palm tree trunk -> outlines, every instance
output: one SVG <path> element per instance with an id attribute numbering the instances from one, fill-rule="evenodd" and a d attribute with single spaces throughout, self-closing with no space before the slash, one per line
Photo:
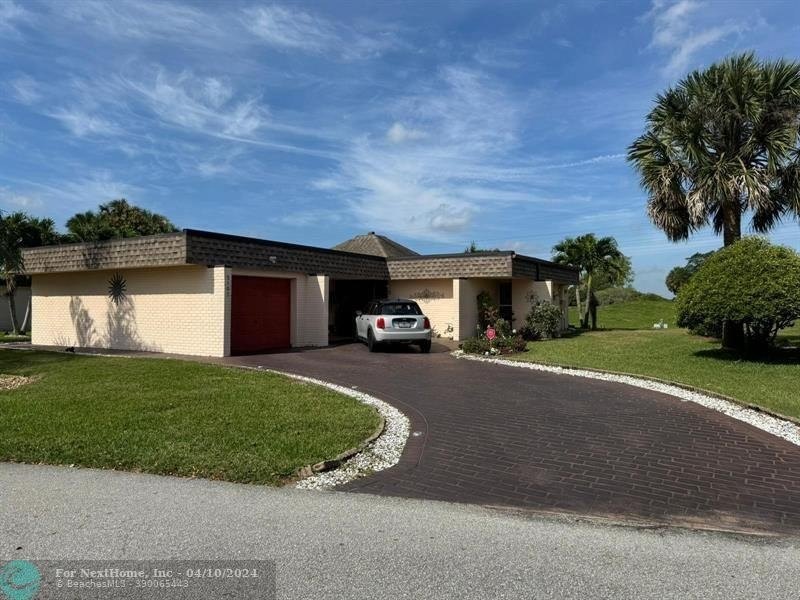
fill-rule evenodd
<path id="1" fill-rule="evenodd" d="M 15 297 L 15 293 L 11 292 L 7 295 L 8 299 L 9 309 L 11 323 L 12 327 L 12 331 L 13 335 L 18 335 L 19 329 L 16 312 Z"/>
<path id="2" fill-rule="evenodd" d="M 741 322 L 728 320 L 723 323 L 722 344 L 723 348 L 740 351 L 744 349 L 745 343 L 744 327 Z M 741 239 L 741 212 L 738 208 L 738 202 L 737 206 L 727 211 L 724 217 L 723 239 L 725 248 L 729 246 Z"/>
<path id="3" fill-rule="evenodd" d="M 731 245 L 741 239 L 741 211 L 737 208 L 733 208 L 733 209 L 726 211 L 724 218 L 723 235 L 724 246 L 726 247 Z"/>
<path id="4" fill-rule="evenodd" d="M 580 285 L 576 283 L 575 288 L 575 292 L 577 309 L 577 313 L 579 317 L 579 321 L 580 321 L 582 314 L 581 308 L 580 291 Z"/>
<path id="5" fill-rule="evenodd" d="M 26 305 L 26 310 L 22 321 L 19 328 L 20 329 L 20 333 L 24 334 L 28 330 L 30 319 L 32 304 L 32 299 L 29 295 L 28 301 Z"/>
<path id="6" fill-rule="evenodd" d="M 592 292 L 592 274 L 588 272 L 586 280 L 586 297 L 584 305 L 584 312 L 583 317 L 581 323 L 582 328 L 589 328 L 590 308 L 590 299 Z"/>

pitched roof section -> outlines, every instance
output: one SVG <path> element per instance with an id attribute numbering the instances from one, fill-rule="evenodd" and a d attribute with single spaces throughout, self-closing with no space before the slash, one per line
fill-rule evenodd
<path id="1" fill-rule="evenodd" d="M 390 279 L 424 279 L 480 277 L 499 278 L 522 277 L 542 281 L 549 280 L 571 284 L 578 283 L 578 270 L 509 251 L 487 251 L 471 253 L 420 255 L 381 236 L 367 234 L 387 241 L 406 255 L 387 257 L 341 250 L 348 242 L 333 249 L 329 249 L 194 230 L 185 230 L 181 232 L 99 242 L 69 244 L 23 249 L 27 275 L 49 273 L 187 265 L 224 265 L 229 267 L 326 275 L 339 279 L 385 280 Z"/>
<path id="2" fill-rule="evenodd" d="M 366 234 L 357 236 L 351 239 L 334 246 L 334 250 L 358 253 L 387 258 L 395 258 L 415 256 L 419 256 L 418 253 L 384 236 L 375 234 L 375 232 L 370 232 Z"/>

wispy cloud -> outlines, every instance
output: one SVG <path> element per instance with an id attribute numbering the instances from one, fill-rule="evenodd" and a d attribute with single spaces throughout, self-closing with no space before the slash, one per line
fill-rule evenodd
<path id="1" fill-rule="evenodd" d="M 615 153 L 595 156 L 590 158 L 581 160 L 561 163 L 547 164 L 539 165 L 535 167 L 541 170 L 574 168 L 575 167 L 622 160 L 627 156 L 623 153 Z"/>
<path id="2" fill-rule="evenodd" d="M 427 135 L 421 130 L 408 127 L 399 122 L 395 122 L 389 129 L 386 134 L 388 140 L 394 143 L 400 143 L 422 139 Z"/>
<path id="3" fill-rule="evenodd" d="M 387 110 L 398 118 L 387 135 L 357 137 L 341 161 L 340 170 L 335 180 L 340 192 L 349 196 L 348 207 L 361 222 L 385 231 L 422 239 L 437 240 L 455 235 L 468 229 L 475 218 L 493 198 L 509 192 L 507 180 L 490 166 L 510 151 L 517 143 L 516 136 L 524 102 L 485 72 L 461 66 L 449 66 L 441 69 L 434 79 L 422 82 L 390 104 Z M 415 124 L 413 129 L 401 124 L 409 121 Z"/>
<path id="4" fill-rule="evenodd" d="M 162 69 L 158 69 L 154 76 L 146 79 L 121 78 L 125 85 L 132 91 L 138 93 L 139 97 L 162 122 L 198 132 L 237 137 L 246 137 L 254 135 L 264 126 L 268 117 L 268 110 L 257 97 L 234 98 L 233 88 L 220 79 L 199 77 L 188 71 L 173 75 Z"/>
<path id="5" fill-rule="evenodd" d="M 60 108 L 45 114 L 57 120 L 74 135 L 78 137 L 93 136 L 104 136 L 115 135 L 121 132 L 120 128 L 110 121 L 101 116 L 90 114 L 80 108 Z"/>
<path id="6" fill-rule="evenodd" d="M 693 66 L 692 62 L 699 51 L 720 41 L 747 28 L 747 24 L 729 21 L 705 25 L 698 18 L 698 14 L 705 6 L 697 0 L 654 0 L 651 10 L 645 17 L 653 23 L 651 46 L 669 52 L 669 60 L 663 68 L 664 74 L 671 77 L 678 76 Z"/>
<path id="7" fill-rule="evenodd" d="M 293 212 L 278 218 L 274 219 L 275 222 L 286 226 L 302 228 L 314 226 L 337 224 L 345 220 L 342 211 L 329 209 L 307 209 Z"/>
<path id="8" fill-rule="evenodd" d="M 19 193 L 8 187 L 0 186 L 0 208 L 7 210 L 14 210 L 12 209 L 27 211 L 35 210 L 43 207 L 44 203 L 39 197 L 32 195 Z"/>
<path id="9" fill-rule="evenodd" d="M 271 5 L 245 9 L 244 20 L 249 30 L 261 41 L 279 49 L 296 50 L 316 54 L 329 54 L 348 59 L 359 59 L 375 57 L 399 42 L 396 37 L 390 30 L 372 34 L 366 34 L 354 29 L 293 7 Z"/>
<path id="10" fill-rule="evenodd" d="M 43 96 L 38 82 L 28 75 L 23 75 L 12 80 L 9 84 L 12 94 L 17 101 L 26 105 L 31 105 L 40 101 Z"/>
<path id="11" fill-rule="evenodd" d="M 179 37 L 183 43 L 202 45 L 215 43 L 224 31 L 220 24 L 226 23 L 224 17 L 216 18 L 212 12 L 200 10 L 194 7 L 170 2 L 141 2 L 134 0 L 117 0 L 110 2 L 103 0 L 72 0 L 58 4 L 58 12 L 61 17 L 80 25 L 93 34 L 111 39 L 157 39 L 172 40 Z"/>
<path id="12" fill-rule="evenodd" d="M 20 5 L 11 0 L 0 0 L 0 35 L 5 34 L 13 35 L 17 33 L 17 27 L 22 23 L 31 20 L 32 14 Z"/>

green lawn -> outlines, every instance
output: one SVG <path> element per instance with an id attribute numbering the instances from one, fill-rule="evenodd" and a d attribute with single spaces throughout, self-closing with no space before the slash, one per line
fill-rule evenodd
<path id="1" fill-rule="evenodd" d="M 13 335 L 9 333 L 0 333 L 0 343 L 19 342 L 23 341 L 24 342 L 30 341 L 30 336 L 26 335 Z"/>
<path id="2" fill-rule="evenodd" d="M 36 377 L 36 382 L 13 391 L 0 391 L 0 460 L 36 463 L 65 464 L 278 485 L 302 466 L 327 459 L 357 445 L 374 432 L 380 420 L 374 409 L 341 394 L 276 375 L 173 360 L 94 357 L 34 351 L 0 350 L 0 373 Z"/>
<path id="3" fill-rule="evenodd" d="M 672 303 L 667 301 L 637 301 L 600 307 L 599 325 L 610 329 L 579 333 L 556 340 L 530 343 L 528 352 L 514 356 L 515 359 L 578 367 L 584 367 L 649 376 L 694 386 L 767 408 L 784 415 L 800 419 L 800 352 L 784 351 L 769 361 L 744 361 L 720 349 L 719 342 L 693 335 L 674 327 L 674 310 L 670 312 Z M 800 344 L 800 326 L 783 332 L 784 341 Z M 666 330 L 651 330 L 652 324 L 663 318 L 671 326 Z"/>
<path id="4" fill-rule="evenodd" d="M 637 300 L 631 302 L 598 306 L 598 328 L 605 329 L 651 329 L 654 323 L 658 323 L 662 320 L 671 327 L 676 327 L 676 316 L 674 302 L 667 300 Z M 577 308 L 572 306 L 569 313 L 571 324 L 577 327 L 579 323 Z"/>

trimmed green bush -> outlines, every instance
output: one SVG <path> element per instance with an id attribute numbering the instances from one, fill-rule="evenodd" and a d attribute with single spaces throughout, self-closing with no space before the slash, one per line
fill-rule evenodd
<path id="1" fill-rule="evenodd" d="M 519 335 L 514 335 L 507 337 L 499 337 L 491 341 L 484 337 L 471 338 L 463 341 L 460 346 L 461 350 L 466 353 L 473 354 L 508 354 L 514 352 L 521 352 L 526 350 L 527 342 Z"/>
<path id="2" fill-rule="evenodd" d="M 521 333 L 524 338 L 531 341 L 559 337 L 561 332 L 561 326 L 562 314 L 560 309 L 556 306 L 548 302 L 534 304 L 526 317 L 525 324 L 521 329 Z"/>
<path id="3" fill-rule="evenodd" d="M 763 351 L 773 344 L 778 330 L 788 327 L 800 316 L 800 254 L 787 247 L 772 245 L 762 237 L 745 238 L 718 252 L 704 263 L 688 283 L 682 287 L 677 298 L 678 325 L 697 331 L 714 331 L 725 321 L 743 323 L 746 350 Z"/>

